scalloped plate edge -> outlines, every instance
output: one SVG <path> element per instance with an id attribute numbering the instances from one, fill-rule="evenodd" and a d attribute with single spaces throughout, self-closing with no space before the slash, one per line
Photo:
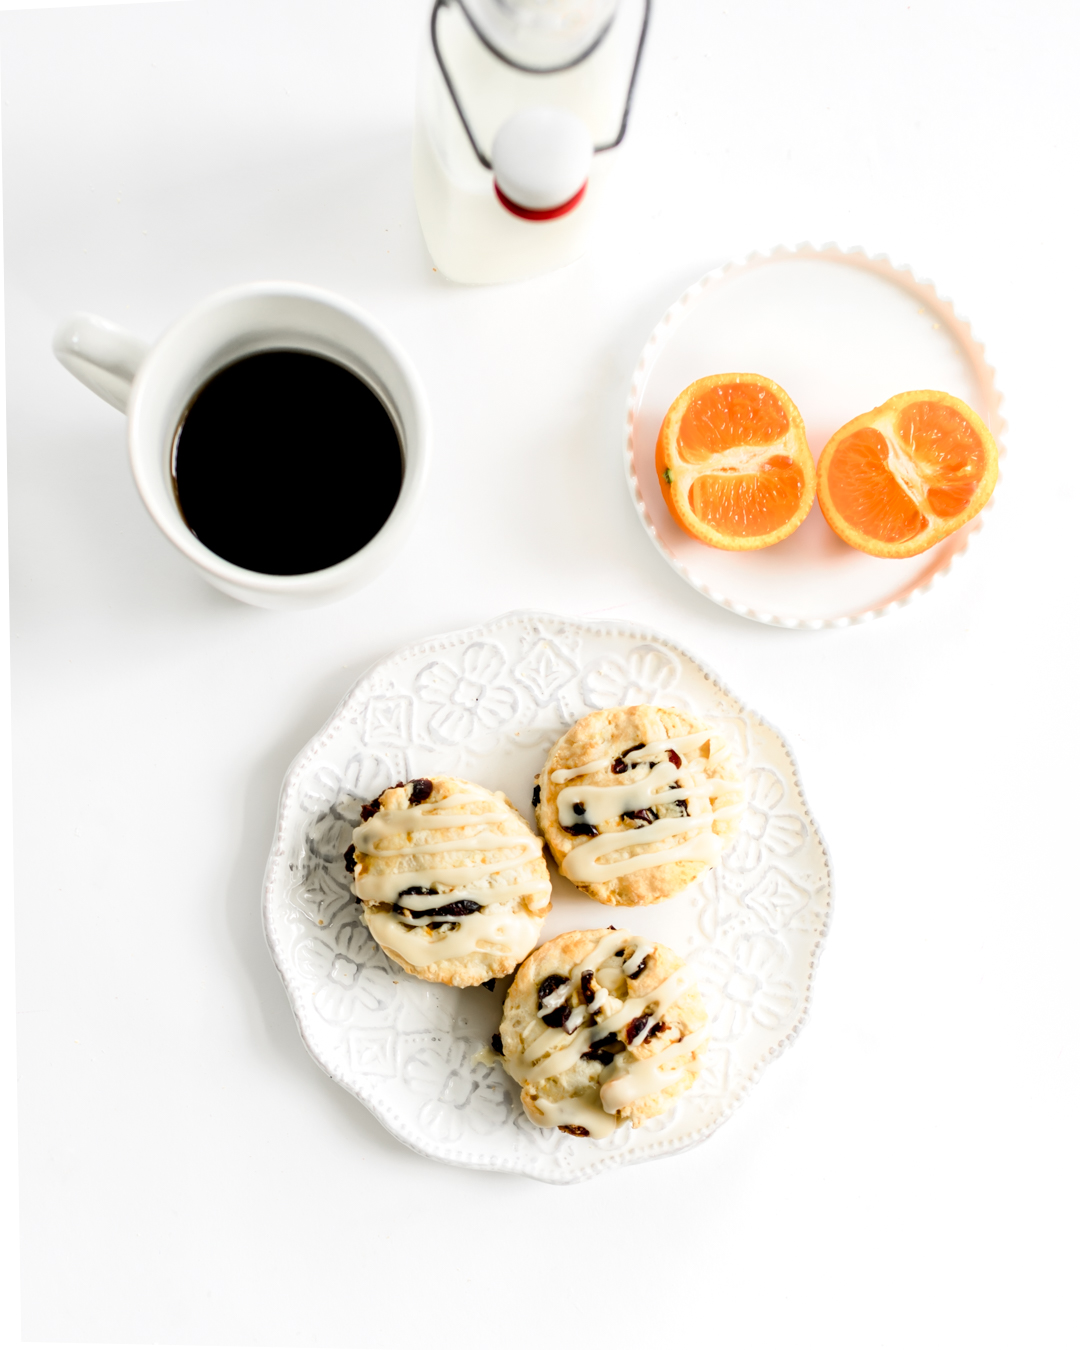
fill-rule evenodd
<path id="1" fill-rule="evenodd" d="M 995 370 L 985 359 L 985 346 L 975 339 L 969 320 L 957 313 L 952 300 L 939 294 L 931 281 L 917 276 L 909 264 L 896 265 L 883 253 L 870 255 L 860 245 L 845 249 L 832 241 L 819 246 L 805 241 L 794 247 L 779 244 L 767 253 L 755 251 L 738 260 L 723 263 L 691 284 L 662 316 L 645 344 L 632 378 L 626 408 L 626 432 L 623 450 L 624 473 L 634 506 L 649 539 L 672 569 L 695 589 L 720 606 L 744 618 L 772 626 L 813 631 L 854 626 L 884 616 L 910 604 L 917 597 L 927 594 L 966 552 L 995 504 L 993 496 L 977 517 L 952 535 L 953 547 L 945 551 L 930 575 L 883 604 L 837 616 L 806 619 L 757 610 L 731 597 L 716 594 L 711 586 L 681 562 L 661 539 L 649 515 L 634 464 L 634 425 L 644 387 L 666 336 L 679 317 L 711 287 L 730 278 L 779 261 L 797 258 L 838 261 L 879 275 L 925 302 L 946 324 L 962 346 L 987 400 L 987 424 L 997 443 L 1000 463 L 1007 451 L 1001 436 L 1008 426 L 1000 412 L 1002 396 L 995 383 Z"/>
<path id="2" fill-rule="evenodd" d="M 797 1039 L 808 1017 L 822 949 L 831 927 L 833 907 L 833 871 L 830 851 L 808 803 L 794 753 L 786 738 L 772 725 L 733 694 L 715 671 L 681 644 L 654 629 L 612 621 L 569 618 L 540 610 L 512 610 L 485 624 L 443 633 L 396 649 L 366 666 L 325 723 L 291 762 L 281 790 L 274 838 L 264 876 L 262 903 L 264 937 L 282 982 L 303 1044 L 323 1073 L 362 1103 L 393 1137 L 417 1154 L 432 1160 L 471 1169 L 525 1176 L 550 1184 L 575 1184 L 619 1167 L 632 1166 L 685 1152 L 703 1143 L 730 1119 L 765 1070 Z M 821 852 L 827 884 L 822 927 L 810 957 L 807 985 L 798 1016 L 788 1032 L 757 1059 L 737 1097 L 717 1119 L 677 1141 L 659 1141 L 633 1156 L 610 1154 L 573 1173 L 553 1175 L 525 1162 L 512 1166 L 494 1156 L 455 1150 L 436 1151 L 413 1134 L 408 1125 L 364 1090 L 363 1085 L 347 1080 L 324 1058 L 301 1007 L 302 1000 L 278 931 L 274 910 L 284 860 L 288 817 L 296 802 L 301 776 L 315 757 L 334 738 L 359 690 L 377 668 L 443 648 L 478 640 L 494 630 L 526 621 L 575 626 L 597 637 L 617 636 L 655 643 L 667 647 L 694 666 L 747 717 L 775 736 L 788 758 L 799 801 Z"/>

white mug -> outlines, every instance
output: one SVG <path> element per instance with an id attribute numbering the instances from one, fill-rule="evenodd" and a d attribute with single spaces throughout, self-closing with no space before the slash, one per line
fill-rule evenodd
<path id="1" fill-rule="evenodd" d="M 265 608 L 301 608 L 338 600 L 371 580 L 385 567 L 402 542 L 414 516 L 426 473 L 430 434 L 426 397 L 409 360 L 396 344 L 367 314 L 341 297 L 300 284 L 267 282 L 236 287 L 210 296 L 170 327 L 153 347 L 104 319 L 76 313 L 59 328 L 52 347 L 59 361 L 86 386 L 128 416 L 129 453 L 134 478 L 145 505 L 164 534 L 212 585 L 235 598 Z M 243 357 L 268 350 L 306 351 L 331 359 L 359 375 L 380 397 L 394 422 L 403 450 L 403 480 L 398 500 L 382 529 L 361 550 L 327 569 L 296 575 L 269 575 L 237 566 L 212 552 L 191 532 L 179 509 L 173 482 L 174 445 L 179 427 L 196 394 L 217 371 Z"/>

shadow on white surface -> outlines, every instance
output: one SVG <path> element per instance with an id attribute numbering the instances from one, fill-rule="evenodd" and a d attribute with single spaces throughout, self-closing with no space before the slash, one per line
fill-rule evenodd
<path id="1" fill-rule="evenodd" d="M 270 1072 L 287 1074 L 299 1092 L 317 1092 L 320 1105 L 364 1148 L 385 1156 L 412 1157 L 412 1151 L 388 1134 L 363 1105 L 333 1082 L 306 1052 L 265 939 L 261 916 L 263 872 L 276 821 L 280 786 L 297 751 L 320 728 L 361 671 L 340 678 L 336 675 L 314 680 L 304 712 L 296 715 L 292 728 L 275 735 L 272 744 L 250 772 L 244 796 L 241 823 L 226 893 L 226 924 L 231 943 L 230 961 L 246 987 L 245 1005 L 253 1044 L 271 1057 Z M 424 1166 L 439 1166 L 424 1160 Z"/>

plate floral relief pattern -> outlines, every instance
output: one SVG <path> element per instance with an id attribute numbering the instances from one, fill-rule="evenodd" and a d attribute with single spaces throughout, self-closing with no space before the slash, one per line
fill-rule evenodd
<path id="1" fill-rule="evenodd" d="M 805 803 L 790 752 L 780 736 L 724 689 L 716 677 L 670 640 L 632 626 L 518 612 L 473 630 L 442 636 L 390 656 L 361 677 L 328 723 L 294 762 L 286 780 L 264 888 L 264 928 L 306 1045 L 324 1071 L 364 1103 L 395 1136 L 420 1153 L 459 1165 L 516 1172 L 553 1182 L 579 1181 L 612 1167 L 667 1155 L 701 1142 L 728 1118 L 769 1060 L 794 1039 L 806 1016 L 810 987 L 830 912 L 830 873 L 826 849 Z M 558 876 L 544 939 L 569 928 L 618 923 L 664 941 L 692 962 L 711 1015 L 711 1038 L 705 1069 L 695 1086 L 664 1116 L 596 1143 L 537 1128 L 524 1117 L 515 1086 L 499 1066 L 476 1059 L 497 1026 L 505 980 L 492 991 L 429 985 L 403 973 L 380 951 L 361 921 L 342 860 L 361 806 L 393 782 L 441 771 L 504 789 L 528 820 L 532 782 L 552 742 L 590 709 L 646 702 L 684 708 L 724 728 L 746 776 L 747 806 L 739 834 L 719 865 L 675 899 L 640 911 L 592 906 L 587 922 L 559 897 L 581 898 Z"/>

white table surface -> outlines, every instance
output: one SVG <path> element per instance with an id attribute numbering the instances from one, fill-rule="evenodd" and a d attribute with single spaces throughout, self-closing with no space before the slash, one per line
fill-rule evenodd
<path id="1" fill-rule="evenodd" d="M 658 1 L 625 159 L 596 248 L 567 271 L 512 288 L 459 289 L 432 271 L 412 207 L 409 158 L 414 66 L 427 0 L 220 1 L 8 13 L 0 16 L 13 667 L 23 1333 L 27 1340 L 368 1347 L 714 1343 L 743 1347 L 1063 1346 L 1075 1342 L 1077 942 L 1075 672 L 1077 7 L 1066 3 Z M 521 607 L 638 620 L 685 642 L 790 738 L 836 868 L 835 914 L 806 1031 L 720 1132 L 695 1152 L 567 1189 L 440 1166 L 402 1148 L 305 1054 L 259 927 L 260 884 L 284 769 L 364 667 L 399 645 Z M 723 613 L 671 573 L 639 528 L 622 477 L 619 436 L 629 375 L 653 323 L 689 281 L 726 258 L 804 239 L 866 245 L 932 278 L 975 323 L 1006 396 L 1008 461 L 990 526 L 944 585 L 903 612 L 849 632 L 772 631 Z M 51 331 L 72 308 L 95 309 L 150 338 L 209 290 L 272 275 L 336 289 L 372 310 L 413 354 L 436 421 L 434 467 L 416 531 L 392 574 L 346 603 L 303 614 L 271 614 L 231 603 L 202 583 L 152 526 L 130 481 L 122 418 L 72 380 L 49 355 Z"/>

